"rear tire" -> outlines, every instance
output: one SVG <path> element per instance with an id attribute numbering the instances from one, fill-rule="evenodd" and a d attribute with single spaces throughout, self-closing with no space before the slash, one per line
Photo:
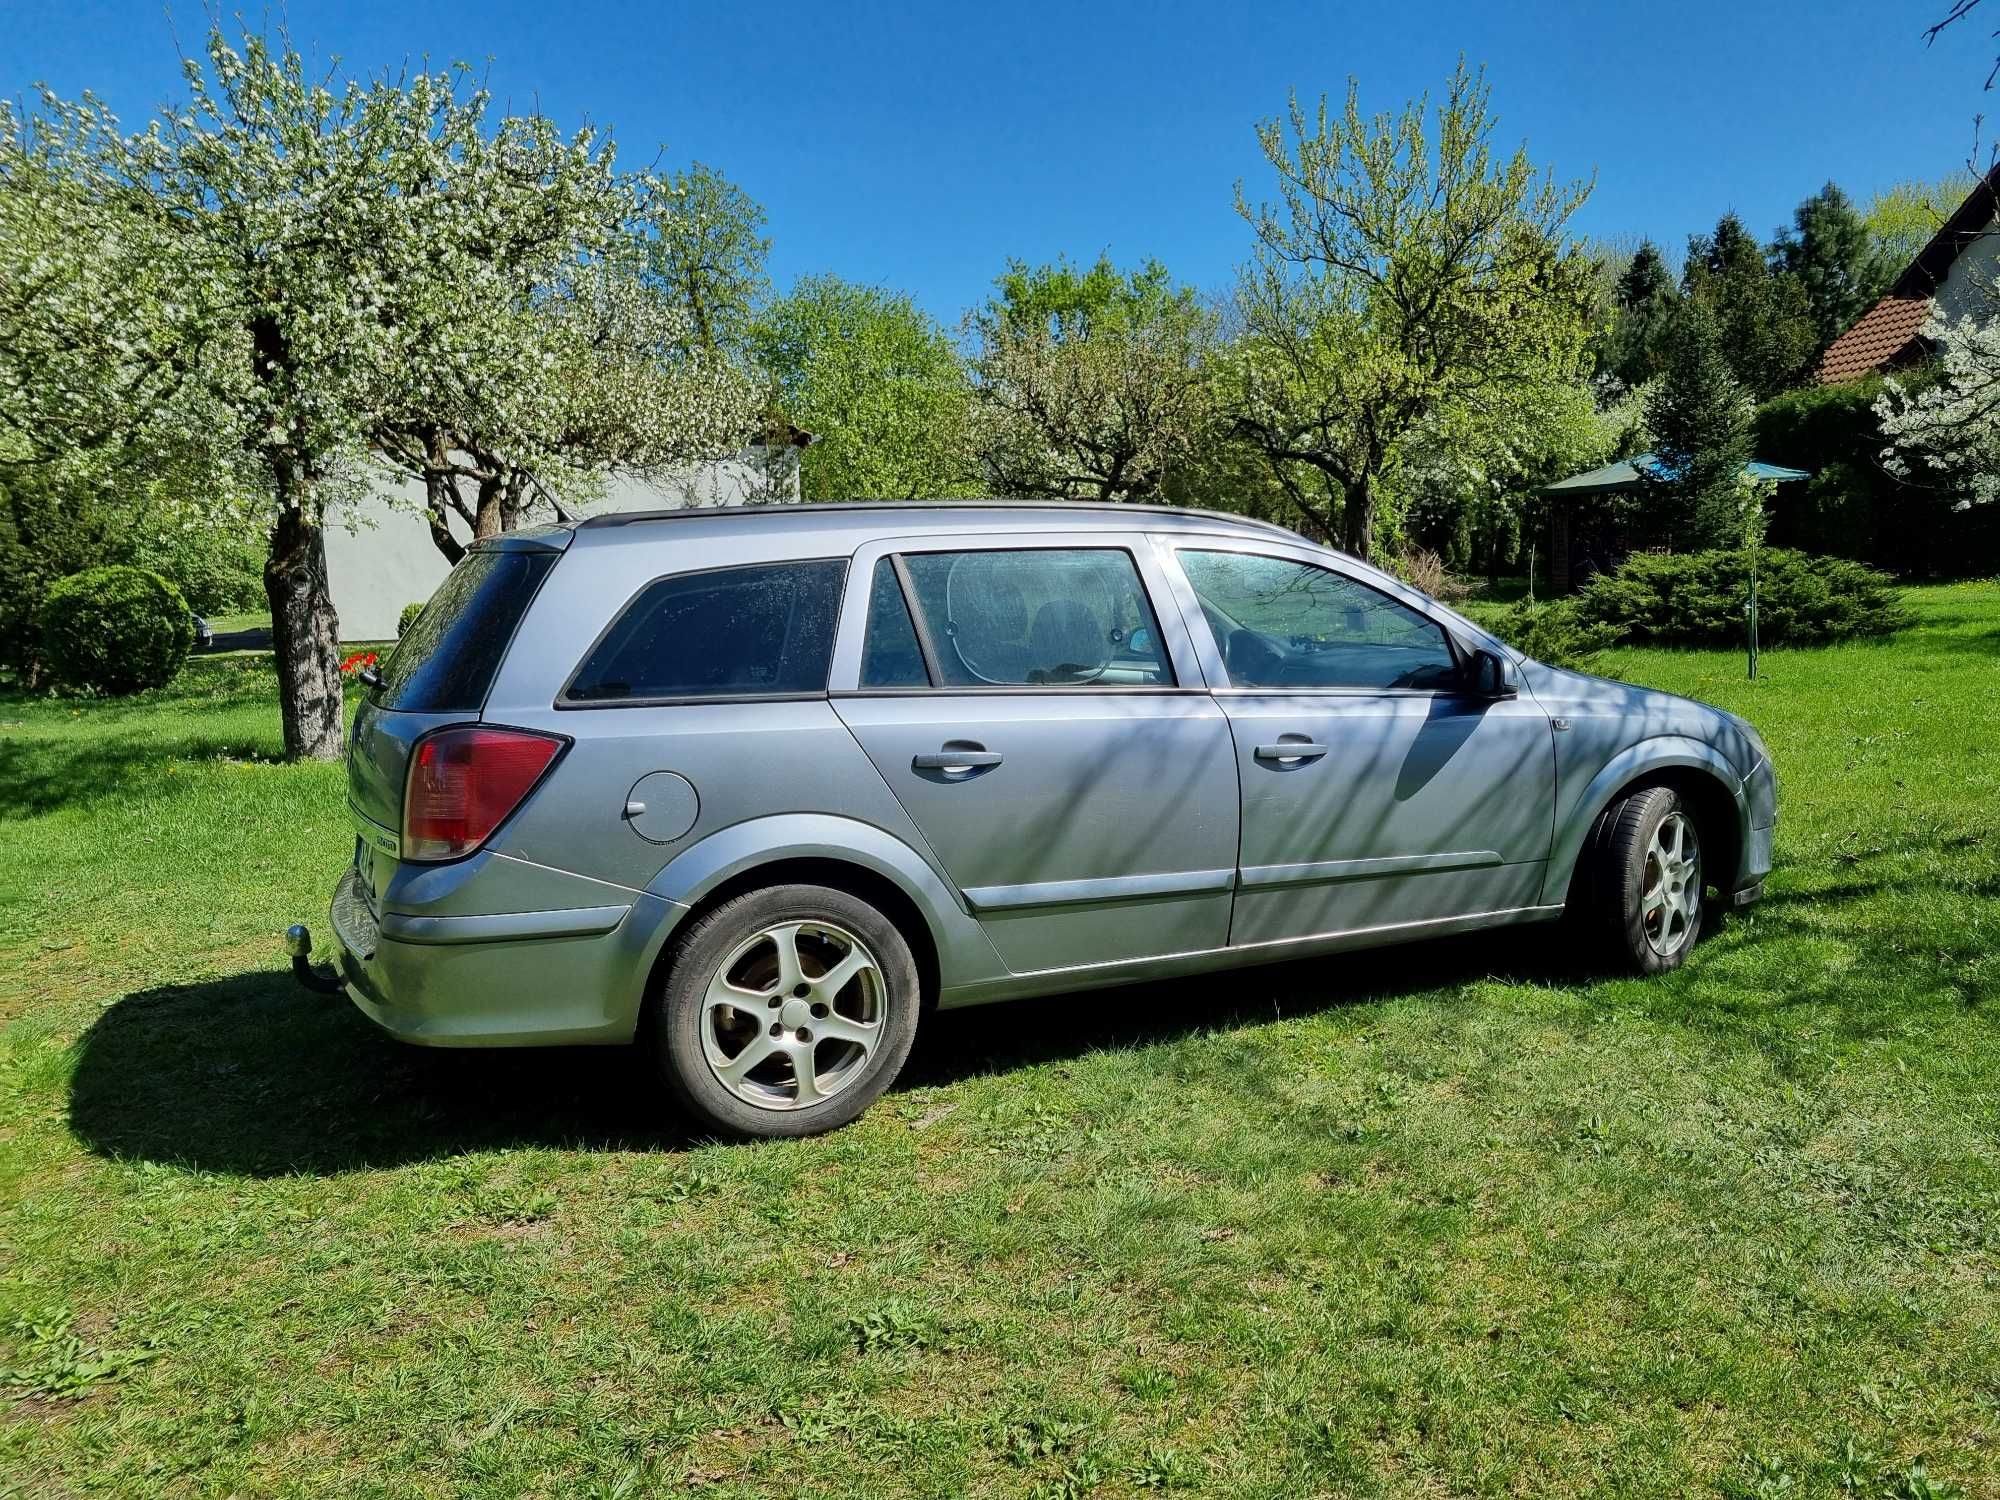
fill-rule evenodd
<path id="1" fill-rule="evenodd" d="M 669 965 L 649 1040 L 655 1064 L 673 1097 L 697 1120 L 725 1133 L 750 1137 L 799 1137 L 833 1130 L 857 1118 L 895 1080 L 914 1041 L 921 999 L 919 975 L 908 943 L 892 921 L 862 899 L 835 888 L 798 884 L 758 889 L 729 900 L 695 922 L 679 939 Z"/>
<path id="2" fill-rule="evenodd" d="M 1700 844 L 1693 812 L 1672 788 L 1651 786 L 1613 803 L 1599 819 L 1587 844 L 1581 917 L 1601 941 L 1607 956 L 1618 968 L 1641 974 L 1665 973 L 1680 966 L 1694 947 L 1702 928 L 1704 879 Z"/>

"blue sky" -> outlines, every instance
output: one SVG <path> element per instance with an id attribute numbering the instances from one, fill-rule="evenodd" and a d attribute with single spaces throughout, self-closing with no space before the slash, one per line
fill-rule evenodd
<path id="1" fill-rule="evenodd" d="M 1389 108 L 1444 81 L 1459 53 L 1488 64 L 1504 143 L 1526 140 L 1537 161 L 1598 182 L 1578 227 L 1597 236 L 1649 235 L 1675 249 L 1729 207 L 1765 236 L 1828 177 L 1859 198 L 1903 178 L 1939 176 L 1967 158 L 1991 57 L 1985 25 L 1966 24 L 1927 50 L 1919 34 L 1947 0 L 1791 0 L 1787 3 L 1440 3 L 1205 6 L 1175 4 L 694 4 L 564 5 L 294 2 L 242 14 L 283 20 L 297 45 L 363 71 L 421 56 L 488 62 L 497 94 L 573 125 L 586 117 L 613 126 L 627 162 L 704 160 L 733 177 L 768 208 L 777 283 L 817 270 L 905 289 L 947 322 L 982 297 L 1008 257 L 1160 257 L 1185 281 L 1219 288 L 1246 252 L 1246 229 L 1231 210 L 1232 184 L 1266 185 L 1251 127 L 1283 109 L 1289 87 L 1311 96 L 1358 78 L 1365 108 Z M 84 0 L 0 0 L 0 90 L 16 96 L 40 79 L 66 94 L 94 88 L 132 125 L 179 88 L 175 44 L 196 48 L 204 26 L 200 6 Z"/>

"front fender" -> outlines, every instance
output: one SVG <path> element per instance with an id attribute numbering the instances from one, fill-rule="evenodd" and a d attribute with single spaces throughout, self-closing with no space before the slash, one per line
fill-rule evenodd
<path id="1" fill-rule="evenodd" d="M 908 844 L 876 826 L 853 819 L 826 814 L 794 813 L 751 819 L 720 830 L 676 855 L 649 883 L 646 894 L 658 898 L 665 920 L 652 945 L 655 954 L 694 905 L 726 884 L 758 868 L 798 859 L 828 860 L 860 867 L 890 882 L 909 899 L 926 924 L 938 955 L 940 984 L 945 991 L 1007 974 L 990 940 L 927 858 Z"/>
<path id="2" fill-rule="evenodd" d="M 1728 759 L 1713 746 L 1692 738 L 1675 735 L 1650 738 L 1617 753 L 1595 774 L 1575 801 L 1564 798 L 1564 811 L 1557 826 L 1543 890 L 1542 904 L 1552 906 L 1564 903 L 1585 842 L 1593 825 L 1622 789 L 1645 776 L 1666 770 L 1689 769 L 1708 774 L 1729 791 L 1736 810 L 1739 852 L 1750 848 L 1750 808 L 1742 779 Z"/>

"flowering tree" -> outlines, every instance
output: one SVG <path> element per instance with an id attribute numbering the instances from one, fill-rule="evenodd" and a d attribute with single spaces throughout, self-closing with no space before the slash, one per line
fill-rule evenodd
<path id="1" fill-rule="evenodd" d="M 130 136 L 92 99 L 70 105 L 46 96 L 35 117 L 0 121 L 6 230 L 25 229 L 24 249 L 9 243 L 8 293 L 0 299 L 0 440 L 21 446 L 155 441 L 225 443 L 266 495 L 269 544 L 265 567 L 288 756 L 335 757 L 342 723 L 336 621 L 327 586 L 323 533 L 326 511 L 367 454 L 430 420 L 447 449 L 456 434 L 487 433 L 515 480 L 578 453 L 588 462 L 625 439 L 593 448 L 561 379 L 582 367 L 592 373 L 588 422 L 623 421 L 660 391 L 646 358 L 662 348 L 620 269 L 646 189 L 616 172 L 610 143 L 588 128 L 566 137 L 542 117 L 495 116 L 464 68 L 353 79 L 312 77 L 299 53 L 250 36 L 236 49 L 217 31 L 185 70 L 190 97 Z"/>
<path id="2" fill-rule="evenodd" d="M 1960 489 L 1966 497 L 1962 504 L 1989 502 L 2000 496 L 2000 306 L 1983 319 L 1965 317 L 1952 324 L 1934 316 L 1921 331 L 1939 350 L 1939 381 L 1914 392 L 1891 380 L 1873 406 L 1883 434 L 1892 444 L 1881 453 L 1885 467 L 1899 478 Z"/>
<path id="3" fill-rule="evenodd" d="M 1215 343 L 1218 319 L 1188 288 L 1175 285 L 1158 261 L 1123 274 L 1104 259 L 1085 272 L 1064 263 L 1033 268 L 1017 263 L 998 281 L 998 294 L 971 320 L 978 347 L 975 445 L 982 468 L 1003 494 L 1069 499 L 1142 500 L 1159 496 L 1171 475 L 1188 464 L 1212 424 L 1212 407 L 1204 359 Z"/>
<path id="4" fill-rule="evenodd" d="M 1475 398 L 1491 407 L 1515 391 L 1581 372 L 1594 293 L 1592 264 L 1565 232 L 1589 188 L 1539 175 L 1523 150 L 1496 160 L 1487 84 L 1461 62 L 1436 113 L 1434 138 L 1421 99 L 1394 116 L 1363 117 L 1352 85 L 1343 111 L 1309 114 L 1294 98 L 1287 119 L 1259 126 L 1259 141 L 1278 181 L 1279 201 L 1252 207 L 1238 189 L 1238 209 L 1256 232 L 1256 258 L 1240 279 L 1236 301 L 1243 334 L 1223 371 L 1224 401 L 1236 434 L 1259 448 L 1306 517 L 1357 556 L 1370 555 L 1382 482 L 1404 443 L 1432 413 Z"/>
<path id="5" fill-rule="evenodd" d="M 380 415 L 369 435 L 376 452 L 398 470 L 422 482 L 432 541 L 454 562 L 465 550 L 449 528 L 454 512 L 476 539 L 513 528 L 536 493 L 575 489 L 611 468 L 648 473 L 736 451 L 756 422 L 759 394 L 739 364 L 701 340 L 691 317 L 649 273 L 658 234 L 647 232 L 676 201 L 642 184 L 637 215 L 621 227 L 620 238 L 595 260 L 547 269 L 531 260 L 516 266 L 517 283 L 502 303 L 466 323 L 458 359 L 430 363 L 415 373 L 401 403 Z"/>

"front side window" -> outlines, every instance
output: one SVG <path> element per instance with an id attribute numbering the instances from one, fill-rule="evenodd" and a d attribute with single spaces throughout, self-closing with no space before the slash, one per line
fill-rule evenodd
<path id="1" fill-rule="evenodd" d="M 1121 549 L 1008 549 L 904 555 L 904 559 L 934 656 L 940 687 L 1093 687 L 1164 686 L 1174 684 L 1159 629 L 1131 555 Z"/>
<path id="2" fill-rule="evenodd" d="M 1278 557 L 1233 552 L 1184 550 L 1177 555 L 1199 600 L 1233 686 L 1257 688 L 1450 689 L 1459 684 L 1458 667 L 1441 626 L 1385 594 L 1333 570 Z"/>
<path id="3" fill-rule="evenodd" d="M 567 704 L 590 704 L 712 697 L 824 693 L 846 562 L 832 559 L 736 567 L 667 577 L 652 582 L 631 601 L 586 657 L 562 697 Z"/>

